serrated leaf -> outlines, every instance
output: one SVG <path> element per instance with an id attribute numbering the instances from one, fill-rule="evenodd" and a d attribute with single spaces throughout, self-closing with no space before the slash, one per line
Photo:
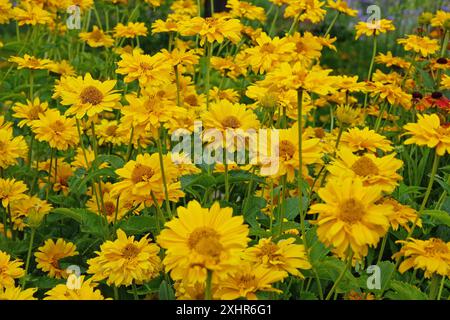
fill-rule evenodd
<path id="1" fill-rule="evenodd" d="M 427 215 L 435 219 L 441 224 L 443 224 L 449 227 L 450 227 L 450 214 L 445 211 L 439 210 L 424 210 L 422 213 L 422 214 Z"/>
<path id="2" fill-rule="evenodd" d="M 395 281 L 391 281 L 390 288 L 392 291 L 387 292 L 384 296 L 392 300 L 428 300 L 427 295 L 418 288 L 410 284 L 404 282 L 393 280 Z"/>

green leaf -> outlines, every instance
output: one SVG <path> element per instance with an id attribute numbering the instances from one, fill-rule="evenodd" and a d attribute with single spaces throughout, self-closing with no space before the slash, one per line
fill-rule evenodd
<path id="1" fill-rule="evenodd" d="M 395 281 L 391 281 L 390 289 L 393 290 L 388 292 L 384 296 L 392 300 L 428 300 L 427 295 L 418 288 L 410 284 L 404 282 L 393 280 Z"/>
<path id="2" fill-rule="evenodd" d="M 104 235 L 105 221 L 102 217 L 90 211 L 85 209 L 74 208 L 68 209 L 70 208 L 57 208 L 52 210 L 52 213 L 60 214 L 61 215 L 72 219 L 80 223 L 80 228 L 81 232 L 82 232 L 94 235 L 98 237 L 103 237 Z"/>
<path id="3" fill-rule="evenodd" d="M 159 296 L 160 300 L 175 300 L 175 295 L 172 286 L 168 285 L 166 281 L 164 279 L 161 283 L 159 290 Z"/>
<path id="4" fill-rule="evenodd" d="M 80 180 L 78 184 L 74 184 L 72 189 L 71 192 L 75 194 L 81 194 L 81 192 L 88 182 L 98 177 L 105 177 L 103 176 L 110 177 L 114 177 L 116 176 L 115 171 L 113 168 L 108 167 L 108 168 L 99 169 L 92 171 L 89 172 L 84 178 Z"/>
<path id="5" fill-rule="evenodd" d="M 93 162 L 93 166 L 97 168 L 103 163 L 108 163 L 115 169 L 121 168 L 124 166 L 125 162 L 121 157 L 114 155 L 98 155 L 97 159 Z"/>
<path id="6" fill-rule="evenodd" d="M 131 235 L 141 234 L 145 233 L 152 232 L 158 228 L 157 225 L 158 221 L 155 217 L 147 216 L 131 216 L 129 219 L 123 220 L 118 223 L 118 228 L 122 229 L 126 234 Z"/>
<path id="7" fill-rule="evenodd" d="M 427 215 L 435 219 L 440 223 L 438 224 L 443 224 L 449 227 L 450 227 L 450 215 L 448 212 L 440 210 L 425 210 L 421 213 Z"/>
<path id="8" fill-rule="evenodd" d="M 327 257 L 319 263 L 314 265 L 315 269 L 318 274 L 320 279 L 323 279 L 335 282 L 346 266 L 344 262 L 334 257 Z M 346 270 L 342 279 L 337 287 L 336 292 L 347 292 L 353 289 L 360 288 L 358 280 L 355 278 L 349 270 Z"/>

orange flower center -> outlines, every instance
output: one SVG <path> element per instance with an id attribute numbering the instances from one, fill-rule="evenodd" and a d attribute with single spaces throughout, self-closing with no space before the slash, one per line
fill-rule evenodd
<path id="1" fill-rule="evenodd" d="M 260 248 L 261 252 L 260 251 L 260 256 L 268 256 L 269 260 L 273 260 L 276 255 L 276 253 L 278 250 L 278 246 L 275 244 L 270 242 L 265 244 Z"/>
<path id="2" fill-rule="evenodd" d="M 325 130 L 322 128 L 316 128 L 314 129 L 315 135 L 316 137 L 320 139 L 324 138 L 325 136 Z"/>
<path id="3" fill-rule="evenodd" d="M 137 164 L 132 173 L 131 178 L 132 182 L 135 184 L 140 183 L 138 182 L 148 181 L 154 174 L 155 173 L 153 169 L 147 166 L 141 164 Z"/>
<path id="4" fill-rule="evenodd" d="M 287 140 L 282 140 L 279 145 L 279 156 L 287 160 L 291 159 L 294 155 L 296 151 L 294 144 Z"/>
<path id="5" fill-rule="evenodd" d="M 111 125 L 106 128 L 105 133 L 109 136 L 115 136 L 116 134 L 117 128 L 119 128 L 115 125 Z"/>
<path id="6" fill-rule="evenodd" d="M 361 176 L 366 177 L 370 175 L 377 175 L 379 172 L 378 168 L 374 162 L 369 158 L 365 156 L 363 156 L 357 160 L 352 166 L 351 168 L 357 175 Z"/>
<path id="7" fill-rule="evenodd" d="M 131 243 L 130 243 L 126 245 L 122 251 L 122 254 L 124 258 L 130 260 L 136 257 L 137 257 L 140 252 L 140 250 L 138 247 Z"/>
<path id="8" fill-rule="evenodd" d="M 448 248 L 445 242 L 444 242 L 440 239 L 431 239 L 431 240 L 430 244 L 425 247 L 425 250 L 428 254 L 433 255 L 448 254 L 450 253 Z"/>
<path id="9" fill-rule="evenodd" d="M 88 86 L 82 90 L 81 95 L 80 93 L 80 98 L 83 104 L 89 103 L 93 105 L 97 105 L 101 103 L 103 99 L 103 95 L 101 91 L 95 87 L 93 86 Z"/>
<path id="10" fill-rule="evenodd" d="M 236 280 L 238 288 L 256 288 L 258 287 L 256 278 L 254 275 L 250 274 L 243 274 L 239 276 L 238 276 Z"/>
<path id="11" fill-rule="evenodd" d="M 218 259 L 223 248 L 222 244 L 220 242 L 220 236 L 216 231 L 211 228 L 207 227 L 199 227 L 193 231 L 190 235 L 188 239 L 188 246 L 202 255 L 209 256 Z"/>
<path id="12" fill-rule="evenodd" d="M 64 131 L 65 127 L 64 122 L 63 122 L 60 120 L 56 120 L 56 121 L 50 124 L 50 128 L 56 133 L 62 133 Z"/>
<path id="13" fill-rule="evenodd" d="M 365 210 L 364 206 L 359 200 L 353 199 L 349 199 L 342 202 L 339 206 L 340 219 L 348 223 L 352 224 L 357 222 L 361 220 L 361 219 L 365 214 Z"/>
<path id="14" fill-rule="evenodd" d="M 104 209 L 106 213 L 107 216 L 111 216 L 115 215 L 115 210 L 116 208 L 114 203 L 110 201 L 106 201 L 105 203 L 104 201 Z"/>
<path id="15" fill-rule="evenodd" d="M 235 129 L 240 127 L 241 125 L 239 119 L 234 116 L 229 116 L 222 120 L 222 125 L 226 128 L 230 128 Z"/>

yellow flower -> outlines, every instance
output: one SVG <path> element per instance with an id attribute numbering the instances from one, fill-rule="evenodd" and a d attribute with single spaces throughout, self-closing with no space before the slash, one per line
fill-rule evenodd
<path id="1" fill-rule="evenodd" d="M 437 40 L 426 37 L 422 37 L 415 35 L 407 35 L 406 38 L 398 39 L 396 42 L 403 45 L 406 51 L 413 51 L 419 53 L 423 56 L 427 56 L 433 54 L 440 49 L 439 43 Z"/>
<path id="2" fill-rule="evenodd" d="M 111 195 L 115 197 L 119 194 L 126 199 L 136 200 L 139 203 L 152 200 L 152 193 L 158 200 L 162 200 L 160 196 L 164 197 L 164 186 L 158 153 L 153 154 L 139 154 L 135 160 L 131 160 L 125 164 L 123 168 L 115 170 L 118 176 L 122 178 L 122 181 L 115 183 L 111 191 Z M 165 176 L 169 194 L 170 201 L 177 201 L 179 197 L 184 195 L 180 190 L 180 183 L 175 181 L 178 177 L 178 170 L 172 161 L 170 155 L 164 155 L 163 158 Z"/>
<path id="3" fill-rule="evenodd" d="M 215 57 L 215 56 L 211 58 L 211 67 L 219 71 L 224 77 L 228 77 L 235 80 L 241 75 L 247 75 L 247 64 L 243 65 L 237 61 L 233 61 L 232 57 L 225 57 L 227 58 L 219 57 Z"/>
<path id="4" fill-rule="evenodd" d="M 39 247 L 37 252 L 33 253 L 36 258 L 37 268 L 45 272 L 48 272 L 48 276 L 54 278 L 58 279 L 63 278 L 67 278 L 68 274 L 67 274 L 66 270 L 61 269 L 60 264 L 60 260 L 77 255 L 76 246 L 70 242 L 66 242 L 63 238 L 58 238 L 56 242 L 51 239 L 46 240 L 43 246 Z"/>
<path id="5" fill-rule="evenodd" d="M 190 66 L 198 64 L 199 60 L 199 58 L 196 54 L 194 50 L 190 50 L 182 49 L 175 48 L 170 52 L 165 49 L 162 50 L 162 53 L 165 57 L 166 63 L 167 63 L 175 67 L 182 66 Z"/>
<path id="6" fill-rule="evenodd" d="M 328 0 L 327 3 L 329 7 L 336 10 L 341 13 L 343 13 L 349 16 L 354 17 L 358 14 L 358 11 L 350 8 L 347 3 L 346 1 L 340 0 Z"/>
<path id="7" fill-rule="evenodd" d="M 260 265 L 255 267 L 249 263 L 244 262 L 235 267 L 231 272 L 224 280 L 220 282 L 220 288 L 216 291 L 215 296 L 223 300 L 230 300 L 242 298 L 250 300 L 258 300 L 256 293 L 263 291 L 264 292 L 269 292 L 282 293 L 282 291 L 272 287 L 273 283 L 283 280 L 288 274 L 284 271 L 275 271 L 271 269 L 267 269 Z"/>
<path id="8" fill-rule="evenodd" d="M 106 216 L 109 223 L 113 223 L 117 220 L 118 221 L 122 219 L 127 213 L 129 209 L 125 201 L 125 199 L 121 200 L 117 198 L 112 197 L 109 192 L 104 192 L 102 196 L 102 200 L 100 204 L 101 210 L 99 210 L 96 199 L 97 198 L 93 197 L 88 201 L 86 205 L 89 210 L 96 213 L 101 216 Z M 115 216 L 117 211 L 117 217 Z"/>
<path id="9" fill-rule="evenodd" d="M 128 22 L 127 26 L 121 23 L 118 23 L 114 29 L 114 36 L 117 38 L 134 38 L 138 36 L 146 36 L 148 31 L 144 23 L 136 22 Z"/>
<path id="10" fill-rule="evenodd" d="M 238 19 L 229 19 L 225 17 L 216 18 L 212 17 L 205 18 L 199 17 L 195 17 L 190 20 L 184 21 L 180 27 L 180 34 L 186 36 L 198 35 L 200 38 L 200 45 L 203 45 L 206 41 L 210 43 L 216 42 L 221 43 L 226 39 L 235 44 L 239 42 L 241 35 L 242 25 Z"/>
<path id="11" fill-rule="evenodd" d="M 12 5 L 10 1 L 8 0 L 0 0 L 0 24 L 5 24 L 9 22 L 9 21 L 13 16 Z"/>
<path id="12" fill-rule="evenodd" d="M 182 16 L 184 15 L 193 17 L 199 15 L 197 3 L 193 0 L 176 0 L 178 1 L 174 1 L 170 7 L 170 9 L 178 15 Z M 154 1 L 156 0 L 152 0 L 150 1 Z"/>
<path id="13" fill-rule="evenodd" d="M 110 36 L 105 34 L 103 30 L 100 29 L 96 26 L 94 26 L 92 31 L 90 32 L 80 32 L 78 36 L 90 46 L 93 47 L 111 47 L 114 43 L 114 39 Z"/>
<path id="14" fill-rule="evenodd" d="M 420 240 L 411 238 L 405 241 L 401 240 L 395 242 L 403 244 L 401 250 L 393 255 L 393 258 L 399 259 L 404 256 L 405 260 L 399 265 L 399 272 L 403 273 L 412 268 L 425 270 L 425 278 L 429 278 L 434 274 L 438 274 L 442 276 L 450 276 L 450 242 L 446 243 L 440 239 L 436 238 L 431 238 L 427 240 Z"/>
<path id="15" fill-rule="evenodd" d="M 373 154 L 368 154 L 361 156 L 354 155 L 349 149 L 343 148 L 337 152 L 337 159 L 328 166 L 327 169 L 330 173 L 332 177 L 340 178 L 345 177 L 359 177 L 363 183 L 364 186 L 377 186 L 383 191 L 390 193 L 394 190 L 398 183 L 403 177 L 396 172 L 402 167 L 403 163 L 401 160 L 395 158 L 396 154 L 392 153 L 383 157 L 378 157 Z"/>
<path id="16" fill-rule="evenodd" d="M 29 68 L 27 69 L 37 70 L 46 69 L 51 62 L 52 64 L 52 61 L 48 59 L 40 59 L 26 54 L 22 57 L 16 56 L 11 56 L 8 61 L 18 64 L 18 69 Z"/>
<path id="17" fill-rule="evenodd" d="M 16 181 L 14 178 L 10 179 L 0 179 L 0 199 L 3 207 L 6 208 L 13 202 L 26 198 L 25 191 L 27 191 L 27 186 L 21 181 Z"/>
<path id="18" fill-rule="evenodd" d="M 71 118 L 67 118 L 61 115 L 57 109 L 48 109 L 45 113 L 39 115 L 39 120 L 35 120 L 31 122 L 32 129 L 35 134 L 38 141 L 45 141 L 49 143 L 50 147 L 60 150 L 67 150 L 69 147 L 77 145 L 79 141 L 77 130 L 75 124 L 75 119 Z"/>
<path id="19" fill-rule="evenodd" d="M 156 86 L 170 82 L 170 76 L 173 69 L 165 63 L 165 56 L 161 53 L 157 53 L 152 56 L 140 53 L 140 51 L 135 49 L 132 54 L 124 53 L 121 55 L 121 59 L 118 63 L 118 68 L 116 69 L 116 73 L 126 75 L 124 81 L 128 83 L 138 79 L 140 84 L 143 85 L 150 83 Z"/>
<path id="20" fill-rule="evenodd" d="M 259 240 L 258 244 L 247 249 L 244 255 L 244 259 L 250 261 L 256 266 L 261 266 L 274 271 L 284 271 L 297 277 L 304 278 L 304 276 L 300 273 L 298 269 L 310 269 L 311 265 L 308 260 L 304 246 L 299 244 L 295 244 L 295 238 L 282 239 L 276 243 L 269 238 Z"/>
<path id="21" fill-rule="evenodd" d="M 352 152 L 365 152 L 376 153 L 377 149 L 381 150 L 385 152 L 389 152 L 393 150 L 392 142 L 385 137 L 366 127 L 360 129 L 355 127 L 350 129 L 342 134 L 341 141 L 341 146 L 348 148 Z"/>
<path id="22" fill-rule="evenodd" d="M 152 25 L 152 32 L 153 34 L 157 33 L 170 32 L 178 32 L 179 30 L 179 24 L 175 21 L 169 18 L 164 21 L 160 19 L 157 19 Z"/>
<path id="23" fill-rule="evenodd" d="M 411 63 L 399 57 L 395 57 L 393 56 L 391 51 L 389 51 L 385 54 L 381 53 L 379 53 L 375 60 L 375 62 L 382 64 L 384 64 L 388 67 L 392 67 L 393 66 L 401 68 L 405 70 L 409 70 Z"/>
<path id="24" fill-rule="evenodd" d="M 70 288 L 65 284 L 59 284 L 45 293 L 46 296 L 44 300 L 105 300 L 100 290 L 96 288 L 98 284 L 92 282 L 92 278 L 85 281 L 85 276 L 81 276 L 76 280 L 80 282 L 76 284 L 80 286 L 79 288 Z"/>
<path id="25" fill-rule="evenodd" d="M 138 241 L 134 239 L 134 236 L 128 237 L 121 229 L 117 229 L 117 239 L 113 241 L 108 240 L 100 246 L 100 251 L 96 252 L 97 256 L 87 261 L 89 268 L 87 272 L 93 275 L 92 279 L 96 281 L 106 279 L 106 283 L 109 285 L 121 286 L 122 285 L 128 286 L 134 283 L 141 284 L 150 280 L 157 276 L 160 270 L 160 261 L 159 254 L 160 248 L 149 239 L 147 234 Z"/>
<path id="26" fill-rule="evenodd" d="M 4 128 L 0 128 L 0 151 L 1 149 L 0 158 L 0 168 L 6 168 L 17 163 L 17 158 L 25 158 L 28 151 L 28 147 L 23 137 L 22 136 L 14 137 L 13 134 L 13 129 L 10 127 L 6 127 Z"/>
<path id="27" fill-rule="evenodd" d="M 226 100 L 232 103 L 237 103 L 239 100 L 239 94 L 236 90 L 232 89 L 220 89 L 217 87 L 213 87 L 210 91 L 210 101 L 214 102 L 218 102 L 221 100 Z"/>
<path id="28" fill-rule="evenodd" d="M 19 119 L 23 119 L 17 124 L 21 128 L 26 125 L 30 125 L 33 120 L 39 120 L 39 115 L 44 113 L 48 108 L 48 103 L 40 101 L 39 97 L 37 97 L 32 101 L 27 99 L 25 104 L 17 102 L 12 108 L 14 112 L 13 117 Z"/>
<path id="29" fill-rule="evenodd" d="M 415 221 L 417 226 L 422 227 L 422 222 L 418 215 L 417 211 L 410 207 L 402 204 L 392 198 L 387 198 L 382 203 L 386 205 L 390 205 L 394 207 L 392 213 L 388 216 L 391 226 L 394 231 L 398 230 L 399 226 L 403 226 L 409 233 L 410 231 L 409 223 L 413 224 Z"/>
<path id="30" fill-rule="evenodd" d="M 53 207 L 46 201 L 41 199 L 36 196 L 27 196 L 24 199 L 13 202 L 11 206 L 11 211 L 14 224 L 14 228 L 22 231 L 24 227 L 28 225 L 32 227 L 38 226 L 42 220 L 44 216 L 48 214 Z M 25 224 L 24 218 L 28 219 Z"/>
<path id="31" fill-rule="evenodd" d="M 395 26 L 393 25 L 392 21 L 385 19 L 380 19 L 382 20 L 377 20 L 374 22 L 367 22 L 361 21 L 355 26 L 356 32 L 356 34 L 355 39 L 359 39 L 362 35 L 364 35 L 368 37 L 373 36 L 377 36 L 382 33 L 386 33 L 388 31 L 393 31 L 395 30 Z"/>
<path id="32" fill-rule="evenodd" d="M 418 119 L 417 123 L 409 123 L 403 127 L 407 130 L 406 135 L 412 135 L 403 143 L 408 144 L 416 144 L 420 146 L 426 146 L 430 148 L 436 148 L 436 152 L 439 156 L 443 156 L 446 152 L 450 154 L 450 127 L 441 125 L 439 117 L 435 114 L 427 115 L 422 115 L 418 114 Z"/>
<path id="33" fill-rule="evenodd" d="M 251 4 L 245 1 L 233 0 L 228 0 L 226 7 L 231 9 L 229 13 L 233 18 L 244 18 L 250 20 L 257 20 L 261 22 L 265 22 L 266 18 L 265 11 L 263 7 L 259 7 Z"/>
<path id="34" fill-rule="evenodd" d="M 443 89 L 450 90 L 450 76 L 448 75 L 443 75 L 441 82 L 441 86 Z"/>
<path id="35" fill-rule="evenodd" d="M 295 48 L 295 44 L 288 41 L 288 38 L 282 38 L 276 37 L 272 40 L 264 31 L 256 40 L 256 45 L 249 48 L 244 51 L 247 55 L 248 63 L 252 68 L 253 72 L 261 74 L 274 68 L 284 61 L 288 61 Z"/>
<path id="36" fill-rule="evenodd" d="M 350 248 L 358 261 L 368 254 L 368 246 L 375 247 L 388 230 L 389 226 L 388 216 L 392 210 L 392 206 L 380 205 L 374 204 L 381 196 L 381 189 L 376 186 L 371 186 L 365 187 L 360 179 L 345 178 L 343 179 L 333 179 L 327 182 L 326 186 L 318 191 L 319 196 L 326 203 L 315 204 L 311 206 L 310 213 L 319 213 L 316 223 L 318 225 L 317 232 L 319 240 L 328 246 L 332 246 L 334 251 L 339 257 L 344 258 L 347 254 Z"/>
<path id="37" fill-rule="evenodd" d="M 278 130 L 278 143 L 272 146 L 271 143 L 272 137 L 267 137 L 268 143 L 269 144 L 260 146 L 261 157 L 260 157 L 262 164 L 260 173 L 264 176 L 280 177 L 287 174 L 287 180 L 290 182 L 294 180 L 296 176 L 295 172 L 299 169 L 299 153 L 298 130 L 297 123 L 293 127 L 286 129 Z M 322 150 L 319 144 L 321 140 L 317 139 L 309 139 L 306 134 L 303 134 L 302 141 L 302 151 L 301 149 L 303 167 L 301 172 L 304 176 L 308 175 L 307 165 L 320 162 L 320 159 L 322 155 Z M 271 159 L 275 156 L 271 154 L 272 150 L 278 150 L 278 159 Z M 274 165 L 273 161 L 278 162 L 278 166 Z M 279 169 L 275 172 L 272 170 Z"/>
<path id="38" fill-rule="evenodd" d="M 400 105 L 408 111 L 411 107 L 412 95 L 403 91 L 400 85 L 397 85 L 392 83 L 376 81 L 376 77 L 374 76 L 374 82 L 368 83 L 368 92 L 369 90 L 372 97 L 378 97 L 382 100 L 386 99 L 391 105 Z"/>
<path id="39" fill-rule="evenodd" d="M 75 70 L 73 66 L 66 60 L 62 60 L 58 62 L 52 62 L 47 65 L 47 69 L 51 72 L 64 76 L 74 76 L 75 74 Z"/>
<path id="40" fill-rule="evenodd" d="M 27 24 L 35 26 L 37 24 L 43 24 L 43 25 L 51 23 L 53 21 L 49 12 L 45 10 L 43 10 L 42 6 L 36 3 L 24 2 L 20 2 L 20 6 L 14 8 L 12 12 L 15 20 L 17 21 L 19 26 L 22 26 Z"/>
<path id="41" fill-rule="evenodd" d="M 33 296 L 37 289 L 38 288 L 30 288 L 22 290 L 22 288 L 20 287 L 14 287 L 14 286 L 3 288 L 2 289 L 0 285 L 0 301 L 3 300 L 36 300 L 38 299 Z"/>
<path id="42" fill-rule="evenodd" d="M 23 277 L 25 273 L 24 269 L 22 268 L 23 262 L 17 260 L 11 261 L 11 257 L 6 252 L 0 251 L 0 289 L 10 287 L 14 287 L 15 283 L 15 279 Z"/>
<path id="43" fill-rule="evenodd" d="M 362 109 L 357 108 L 353 108 L 349 105 L 341 105 L 336 108 L 335 115 L 337 119 L 341 125 L 348 125 L 355 126 L 363 122 L 363 114 Z"/>
<path id="44" fill-rule="evenodd" d="M 284 17 L 287 18 L 292 17 L 301 21 L 309 20 L 313 23 L 321 22 L 324 18 L 327 11 L 322 8 L 325 4 L 325 3 L 319 0 L 299 0 L 297 1 L 288 1 L 288 5 L 285 11 Z"/>
<path id="45" fill-rule="evenodd" d="M 166 254 L 163 263 L 173 279 L 186 281 L 190 283 L 199 282 L 205 282 L 207 270 L 211 270 L 215 276 L 223 276 L 231 265 L 239 264 L 239 254 L 246 248 L 248 240 L 248 226 L 244 224 L 243 216 L 232 216 L 232 208 L 221 208 L 217 202 L 210 209 L 202 208 L 196 200 L 188 202 L 187 207 L 177 207 L 178 216 L 165 224 L 165 228 L 158 237 L 157 241 L 162 248 L 166 249 Z"/>
<path id="46" fill-rule="evenodd" d="M 431 19 L 431 26 L 435 27 L 439 27 L 443 28 L 446 22 L 450 20 L 450 12 L 448 12 L 443 10 L 439 10 L 435 13 L 437 14 Z"/>
<path id="47" fill-rule="evenodd" d="M 99 145 L 103 145 L 109 143 L 115 146 L 118 146 L 126 142 L 127 137 L 122 134 L 119 129 L 119 124 L 116 120 L 111 121 L 105 120 L 107 119 L 102 119 L 100 124 L 96 124 L 96 133 L 98 140 Z"/>
<path id="48" fill-rule="evenodd" d="M 93 79 L 91 75 L 88 73 L 83 77 L 66 77 L 67 85 L 75 89 L 74 90 L 66 91 L 61 91 L 62 105 L 70 105 L 70 108 L 66 111 L 66 115 L 74 115 L 79 119 L 83 118 L 86 115 L 92 117 L 104 111 L 111 111 L 119 106 L 120 106 L 120 94 L 116 93 L 117 91 L 113 89 L 116 83 L 116 80 L 108 80 L 103 82 L 98 80 Z"/>

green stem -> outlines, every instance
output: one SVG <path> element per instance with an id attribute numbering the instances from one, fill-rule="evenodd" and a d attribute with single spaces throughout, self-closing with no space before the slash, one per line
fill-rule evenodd
<path id="1" fill-rule="evenodd" d="M 134 300 L 139 300 L 139 297 L 138 297 L 136 284 L 133 282 L 132 284 L 133 294 Z"/>
<path id="2" fill-rule="evenodd" d="M 372 75 L 374 64 L 375 59 L 377 52 L 377 36 L 374 35 L 373 38 L 373 48 L 371 62 L 369 68 L 368 74 L 367 76 L 367 80 L 370 81 L 372 80 Z M 365 95 L 364 106 L 364 112 L 366 112 L 366 108 L 368 101 L 368 97 L 369 93 L 367 91 Z"/>
<path id="3" fill-rule="evenodd" d="M 439 276 L 436 274 L 435 273 L 432 277 L 430 285 L 430 289 L 429 296 L 430 300 L 435 300 L 438 294 L 439 286 Z"/>
<path id="4" fill-rule="evenodd" d="M 212 300 L 212 272 L 211 270 L 207 270 L 207 276 L 205 286 L 205 300 Z"/>
<path id="5" fill-rule="evenodd" d="M 35 230 L 33 227 L 31 230 L 31 234 L 29 244 L 26 261 L 25 268 L 25 272 L 23 277 L 21 281 L 21 285 L 22 289 L 25 289 L 26 282 L 26 278 L 27 276 L 30 263 L 31 256 L 32 250 L 35 234 Z"/>
<path id="6" fill-rule="evenodd" d="M 337 13 L 330 24 L 324 36 L 325 37 L 327 37 L 330 33 L 337 20 L 340 15 L 340 14 L 339 10 Z"/>
<path id="7" fill-rule="evenodd" d="M 207 108 L 209 107 L 210 87 L 210 74 L 211 64 L 211 60 L 213 45 L 212 43 L 206 42 L 207 49 L 206 66 L 206 77 L 205 81 L 206 97 L 206 102 Z"/>
<path id="8" fill-rule="evenodd" d="M 381 262 L 385 248 L 387 242 L 388 236 L 388 234 L 386 234 L 383 239 L 382 242 L 381 247 L 377 261 L 377 265 L 378 264 Z"/>
<path id="9" fill-rule="evenodd" d="M 166 208 L 168 215 L 170 219 L 172 218 L 172 214 L 170 206 L 170 202 L 169 197 L 167 183 L 164 167 L 163 153 L 162 144 L 162 130 L 157 140 L 159 159 L 160 165 L 162 178 L 163 182 L 164 191 L 166 202 Z M 163 129 L 162 125 L 161 129 Z"/>
<path id="10" fill-rule="evenodd" d="M 299 154 L 299 164 L 297 180 L 298 184 L 299 209 L 300 217 L 300 221 L 303 243 L 307 251 L 308 249 L 306 236 L 305 221 L 305 217 L 303 213 L 303 190 L 302 186 L 303 184 L 302 169 L 303 165 L 302 152 L 302 125 L 303 117 L 302 110 L 303 90 L 301 87 L 297 92 L 297 110 L 298 132 Z"/>
<path id="11" fill-rule="evenodd" d="M 350 269 L 352 261 L 353 255 L 353 253 L 350 248 L 349 250 L 349 254 L 347 254 L 347 263 L 345 267 L 340 274 L 334 283 L 330 291 L 327 295 L 325 299 L 326 300 L 330 300 L 334 291 L 335 291 L 339 284 L 343 278 L 346 272 Z"/>
<path id="12" fill-rule="evenodd" d="M 441 282 L 440 284 L 439 291 L 437 296 L 437 300 L 441 300 L 443 289 L 445 281 L 446 276 L 442 276 Z"/>

